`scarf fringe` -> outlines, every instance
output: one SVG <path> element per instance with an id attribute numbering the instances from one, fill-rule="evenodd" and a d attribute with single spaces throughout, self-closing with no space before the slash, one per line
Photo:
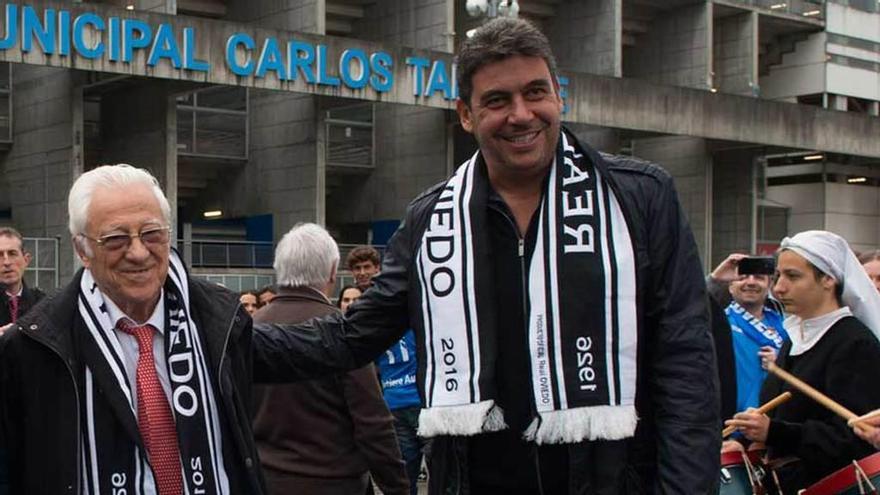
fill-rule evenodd
<path id="1" fill-rule="evenodd" d="M 423 437 L 431 437 L 439 435 L 455 435 L 470 436 L 486 432 L 500 431 L 507 428 L 502 409 L 496 405 L 493 399 L 472 404 L 440 407 L 434 407 L 427 409 L 421 409 L 419 419 L 418 436 Z"/>
<path id="2" fill-rule="evenodd" d="M 586 440 L 618 440 L 634 436 L 638 418 L 635 407 L 631 405 L 625 406 L 597 406 L 544 412 L 534 419 L 524 433 L 524 439 L 540 444 L 576 443 Z"/>

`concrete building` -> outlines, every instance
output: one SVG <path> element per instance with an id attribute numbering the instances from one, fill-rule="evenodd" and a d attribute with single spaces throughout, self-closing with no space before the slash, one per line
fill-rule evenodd
<path id="1" fill-rule="evenodd" d="M 385 243 L 413 196 L 446 176 L 476 148 L 454 115 L 453 54 L 463 36 L 486 19 L 468 16 L 464 0 L 112 0 L 7 3 L 0 15 L 8 29 L 0 43 L 0 224 L 13 224 L 29 237 L 37 256 L 31 282 L 46 287 L 66 282 L 77 268 L 66 230 L 66 192 L 76 175 L 100 164 L 125 162 L 148 168 L 160 179 L 174 207 L 178 246 L 197 273 L 240 290 L 270 283 L 273 243 L 297 221 L 323 222 L 342 244 Z M 533 20 L 548 34 L 558 58 L 570 128 L 602 151 L 635 155 L 662 163 L 673 175 L 707 269 L 732 251 L 770 250 L 786 234 L 813 227 L 838 231 L 861 250 L 880 245 L 880 9 L 874 0 L 519 0 L 520 16 Z"/>

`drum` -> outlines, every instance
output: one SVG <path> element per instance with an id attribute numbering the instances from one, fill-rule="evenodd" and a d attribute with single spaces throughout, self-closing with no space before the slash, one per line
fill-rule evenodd
<path id="1" fill-rule="evenodd" d="M 880 488 L 880 451 L 859 461 L 854 461 L 851 465 L 841 469 L 824 478 L 800 493 L 803 495 L 853 495 L 876 494 Z"/>
<path id="2" fill-rule="evenodd" d="M 763 451 L 750 451 L 748 452 L 726 452 L 721 454 L 721 463 L 719 495 L 764 495 L 764 471 L 761 459 Z"/>

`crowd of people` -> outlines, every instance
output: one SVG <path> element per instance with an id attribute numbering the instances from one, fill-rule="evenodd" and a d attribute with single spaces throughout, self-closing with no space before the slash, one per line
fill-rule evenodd
<path id="1" fill-rule="evenodd" d="M 880 406 L 880 255 L 866 252 L 859 262 L 844 239 L 828 231 L 806 231 L 782 240 L 775 260 L 732 254 L 706 278 L 670 176 L 655 163 L 598 153 L 561 125 L 562 108 L 555 61 L 546 37 L 527 21 L 501 17 L 484 25 L 463 43 L 457 56 L 458 113 L 462 128 L 474 135 L 480 148 L 446 180 L 416 197 L 382 255 L 368 245 L 351 251 L 344 264 L 356 281 L 336 291 L 339 248 L 328 232 L 316 224 L 296 224 L 278 243 L 275 254 L 276 286 L 239 294 L 193 276 L 171 245 L 171 210 L 158 181 L 145 170 L 122 164 L 97 167 L 77 177 L 68 195 L 69 232 L 82 269 L 50 298 L 22 282 L 30 258 L 16 229 L 0 228 L 0 489 L 17 494 L 367 494 L 414 494 L 424 464 L 429 494 L 566 494 L 717 493 L 720 452 L 763 449 L 780 493 L 793 493 L 880 448 L 880 418 L 849 423 L 802 393 L 768 413 L 757 408 L 793 385 L 768 370 L 784 369 L 859 416 Z M 721 427 L 733 427 L 734 435 L 722 444 Z"/>

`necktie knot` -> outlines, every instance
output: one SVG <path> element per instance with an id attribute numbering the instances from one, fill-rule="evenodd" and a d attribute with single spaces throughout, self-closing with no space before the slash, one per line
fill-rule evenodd
<path id="1" fill-rule="evenodd" d="M 123 332 L 133 336 L 137 339 L 140 352 L 144 352 L 145 349 L 150 350 L 152 349 L 152 340 L 154 329 L 152 325 L 147 324 L 139 326 L 127 318 L 121 318 L 117 324 L 118 329 Z"/>

